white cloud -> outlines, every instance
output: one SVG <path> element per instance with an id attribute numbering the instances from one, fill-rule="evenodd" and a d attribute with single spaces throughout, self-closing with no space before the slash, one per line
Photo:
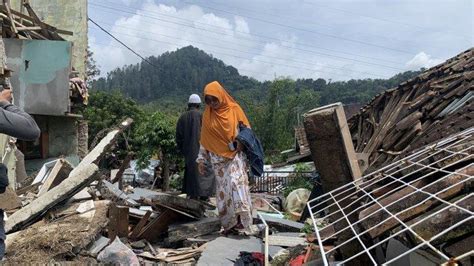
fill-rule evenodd
<path id="1" fill-rule="evenodd" d="M 472 1 L 437 1 L 437 5 L 427 5 L 428 0 L 393 1 L 387 0 L 341 1 L 326 1 L 322 3 L 294 5 L 295 0 L 215 0 L 217 9 L 207 9 L 205 1 L 195 1 L 193 5 L 187 5 L 187 1 L 165 0 L 119 0 L 121 7 L 116 6 L 112 0 L 95 0 L 89 2 L 110 5 L 114 10 L 89 5 L 89 15 L 139 53 L 145 56 L 156 55 L 188 45 L 195 46 L 237 68 L 240 72 L 258 79 L 271 79 L 274 75 L 283 76 L 347 80 L 351 78 L 384 78 L 405 70 L 432 66 L 472 46 Z M 120 66 L 139 62 L 139 58 L 99 31 L 90 30 L 91 47 L 103 73 Z M 136 12 L 142 16 L 118 12 L 115 8 Z M 453 16 L 457 19 L 448 24 L 444 22 Z M 218 10 L 227 10 L 225 6 L 237 8 L 224 12 Z M 361 41 L 349 42 L 345 38 Z M 262 20 L 254 20 L 249 17 L 256 17 Z M 263 22 L 272 21 L 278 24 Z M 132 36 L 139 35 L 141 39 Z"/>
<path id="2" fill-rule="evenodd" d="M 337 80 L 364 77 L 368 75 L 352 72 L 357 67 L 351 62 L 346 62 L 315 53 L 301 52 L 312 48 L 302 47 L 298 43 L 305 42 L 299 39 L 295 32 L 276 32 L 263 34 L 275 37 L 271 39 L 260 38 L 256 35 L 251 35 L 252 29 L 247 20 L 243 17 L 235 16 L 230 18 L 217 15 L 211 12 L 205 12 L 200 6 L 192 5 L 179 8 L 170 5 L 156 4 L 152 1 L 146 1 L 136 13 L 131 15 L 120 17 L 111 25 L 104 21 L 97 22 L 108 27 L 112 33 L 143 56 L 157 56 L 168 51 L 172 51 L 185 46 L 192 45 L 237 68 L 240 73 L 261 80 L 267 80 L 272 79 L 276 76 L 288 76 L 294 78 L 322 78 Z M 114 41 L 108 40 L 106 44 L 97 42 L 95 38 L 90 38 L 90 45 L 97 62 L 101 67 L 102 76 L 115 68 L 128 64 L 139 63 L 141 59 Z"/>
<path id="3" fill-rule="evenodd" d="M 443 62 L 443 60 L 442 59 L 434 58 L 430 55 L 422 51 L 416 55 L 410 60 L 406 63 L 406 66 L 411 70 L 417 70 L 421 68 L 429 68 Z"/>
<path id="4" fill-rule="evenodd" d="M 244 18 L 238 16 L 234 17 L 234 18 L 236 26 L 236 31 L 239 33 L 244 33 L 242 34 L 249 33 L 250 33 L 250 30 L 248 24 Z"/>

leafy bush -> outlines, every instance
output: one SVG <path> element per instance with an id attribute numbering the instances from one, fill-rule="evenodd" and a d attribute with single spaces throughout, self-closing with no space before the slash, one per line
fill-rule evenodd
<path id="1" fill-rule="evenodd" d="M 303 173 L 310 170 L 309 166 L 308 166 L 304 164 L 297 164 L 295 168 L 295 172 L 294 176 L 286 187 L 283 191 L 283 194 L 285 198 L 294 190 L 301 188 L 305 188 L 311 191 L 313 187 L 313 184 L 307 174 Z"/>

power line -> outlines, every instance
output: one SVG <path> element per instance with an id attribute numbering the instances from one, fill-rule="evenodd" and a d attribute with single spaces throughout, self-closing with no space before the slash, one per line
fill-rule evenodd
<path id="1" fill-rule="evenodd" d="M 273 74 L 260 72 L 246 69 L 241 68 L 237 68 L 233 66 L 238 72 L 241 71 L 251 73 L 252 73 L 269 77 L 273 77 Z M 95 41 L 94 44 L 97 44 L 103 47 L 107 47 L 109 46 L 111 47 L 122 48 L 124 47 L 105 43 L 104 43 Z M 136 51 L 140 51 L 149 53 L 151 54 L 152 52 L 148 50 L 139 49 L 135 49 Z M 175 48 L 179 50 L 180 46 L 175 44 Z M 242 73 L 238 73 L 241 75 L 242 75 Z M 96 28 L 91 28 L 94 29 Z"/>
<path id="2" fill-rule="evenodd" d="M 204 31 L 207 33 L 214 33 L 219 35 L 219 36 L 223 35 L 230 36 L 241 39 L 247 41 L 257 41 L 246 38 L 243 38 L 243 36 L 235 36 L 231 34 L 227 34 L 219 31 L 214 31 L 207 28 L 199 28 L 194 24 L 200 24 L 226 30 L 230 29 L 223 27 L 206 23 L 198 22 L 192 20 L 184 19 L 180 17 L 173 16 L 161 13 L 148 11 L 141 13 L 157 14 L 164 17 L 169 17 L 175 19 L 189 22 L 192 25 L 185 24 L 156 17 L 144 14 L 138 14 L 134 9 L 127 9 L 129 10 L 133 10 L 134 12 L 129 11 L 108 6 L 98 4 L 90 3 L 92 5 L 102 8 L 110 10 L 114 10 L 120 12 L 134 15 L 155 20 L 182 26 L 187 27 L 198 30 Z M 281 46 L 287 48 L 324 56 L 348 60 L 354 61 L 362 63 L 376 65 L 381 66 L 385 65 L 360 60 L 337 55 L 324 53 L 315 51 L 286 45 L 282 44 Z M 373 57 L 335 50 L 312 45 L 310 45 L 298 42 L 295 42 L 295 44 L 302 46 L 318 49 L 365 58 L 373 60 L 381 61 L 390 63 L 399 64 L 399 62 Z M 256 37 L 261 39 L 281 41 L 282 40 L 274 37 L 268 36 L 236 30 L 233 30 L 237 33 L 248 35 L 250 37 Z M 268 44 L 262 41 L 258 41 L 259 43 Z"/>
<path id="3" fill-rule="evenodd" d="M 270 62 L 258 59 L 253 59 L 251 60 L 255 61 L 270 65 L 278 65 L 289 68 L 302 69 L 314 72 L 319 72 L 339 75 L 341 73 L 332 72 L 321 70 L 313 69 L 302 67 L 283 64 L 274 62 Z M 160 43 L 164 43 L 168 44 L 175 45 L 175 43 L 168 42 L 160 40 L 152 39 L 134 35 L 112 31 L 112 32 L 126 36 L 133 37 L 138 39 L 147 40 Z M 249 58 L 241 56 L 219 52 L 213 52 L 213 53 L 242 59 L 249 60 Z M 345 71 L 351 71 L 352 73 L 352 70 L 342 68 L 338 70 Z"/>
<path id="4" fill-rule="evenodd" d="M 276 13 L 261 11 L 263 10 L 256 11 L 253 9 L 247 8 L 243 8 L 239 6 L 224 4 L 223 3 L 210 0 L 205 0 L 204 3 L 211 3 L 214 5 L 216 5 L 229 8 L 229 10 L 243 10 L 254 14 L 259 16 L 263 14 L 268 16 L 281 18 L 285 18 L 293 22 L 299 22 L 317 26 L 335 30 L 339 30 L 339 29 L 327 24 L 316 23 L 313 21 L 287 16 L 285 16 L 279 13 L 275 14 Z M 402 42 L 406 44 L 406 43 L 410 43 L 414 44 L 413 39 L 408 40 L 404 40 L 386 36 L 387 35 L 383 35 L 367 32 L 363 32 L 351 31 L 352 34 L 362 34 L 366 36 L 372 36 L 392 41 Z M 199 2 L 204 0 L 196 0 Z M 191 3 L 190 1 L 185 3 Z M 433 45 L 429 47 L 434 47 Z M 395 23 L 397 22 L 392 22 Z"/>
<path id="5" fill-rule="evenodd" d="M 370 46 L 376 47 L 401 53 L 409 54 L 413 54 L 413 52 L 398 49 L 386 46 L 371 43 L 363 41 L 353 39 L 339 36 L 312 30 L 301 28 L 277 22 L 270 21 L 265 19 L 255 17 L 246 15 L 243 15 L 236 13 L 200 4 L 200 6 L 208 9 L 217 11 L 233 15 L 244 17 L 258 21 L 262 22 L 292 29 L 306 32 L 320 35 L 332 38 L 365 45 Z M 189 3 L 190 2 L 184 2 Z"/>
<path id="6" fill-rule="evenodd" d="M 404 71 L 404 69 L 385 65 L 376 63 L 369 62 L 356 59 L 327 54 L 299 48 L 282 44 L 279 46 L 283 47 L 302 51 L 314 54 L 326 56 L 343 60 L 344 61 L 348 60 L 365 64 L 370 65 L 379 66 L 392 69 L 399 71 Z M 124 11 L 119 9 L 104 7 L 113 10 L 117 10 L 121 12 L 128 13 L 139 16 L 146 17 L 165 22 L 179 25 L 192 28 L 193 29 L 198 29 L 206 32 L 210 32 L 215 33 L 220 35 L 218 36 L 224 35 L 236 37 L 236 36 L 230 34 L 226 34 L 221 32 L 217 32 L 207 29 L 203 28 L 199 28 L 195 26 L 192 26 L 185 24 L 178 23 L 173 21 L 169 21 L 150 16 Z M 260 43 L 267 44 L 267 43 L 260 41 Z M 245 39 L 248 41 L 255 41 L 253 40 L 249 40 Z M 274 38 L 279 41 L 281 40 Z M 98 6 L 102 7 L 99 4 Z"/>
<path id="7" fill-rule="evenodd" d="M 303 1 L 304 4 L 318 6 L 323 7 L 327 9 L 334 10 L 336 11 L 354 15 L 371 19 L 395 24 L 413 28 L 414 27 L 425 30 L 430 30 L 430 31 L 434 30 L 432 29 L 414 24 L 403 22 L 372 16 L 362 14 L 344 9 L 331 7 L 326 5 L 324 5 L 317 3 L 305 1 Z M 448 33 L 453 36 L 457 37 L 466 38 L 470 38 L 470 37 L 463 34 L 464 35 L 460 37 L 458 33 L 454 33 L 450 31 L 439 31 L 438 29 L 438 32 L 444 32 Z"/>
<path id="8" fill-rule="evenodd" d="M 242 53 L 255 55 L 274 59 L 294 62 L 313 66 L 314 64 L 315 63 L 311 64 L 310 62 L 306 62 L 298 60 L 283 58 L 272 56 L 264 55 L 257 53 L 235 49 L 227 47 L 223 47 L 218 45 L 192 40 L 180 38 L 173 36 L 153 32 L 149 31 L 141 30 L 139 32 L 148 33 L 182 41 L 186 41 L 210 46 L 225 50 L 234 51 Z M 359 72 L 357 73 L 367 74 L 384 78 L 387 78 L 384 76 L 382 76 L 378 74 L 371 73 L 364 71 L 359 71 L 353 70 L 353 72 Z M 115 27 L 127 29 L 131 29 L 136 31 L 136 29 L 131 27 L 119 26 L 115 26 Z M 340 69 L 341 68 L 330 65 L 325 65 L 325 67 L 340 70 Z M 103 24 L 107 25 L 114 26 L 115 25 L 109 23 L 101 22 Z M 394 69 L 403 71 L 403 69 L 393 68 Z"/>
<path id="9" fill-rule="evenodd" d="M 121 41 L 112 34 L 103 28 L 93 20 L 89 17 L 88 16 L 88 20 L 91 22 L 101 30 L 104 32 L 116 41 L 118 42 L 129 50 L 140 58 L 144 61 L 155 67 L 157 67 L 156 66 L 138 53 Z"/>

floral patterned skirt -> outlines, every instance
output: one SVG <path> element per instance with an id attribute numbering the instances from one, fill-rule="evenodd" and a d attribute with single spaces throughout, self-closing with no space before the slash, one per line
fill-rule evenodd
<path id="1" fill-rule="evenodd" d="M 251 211 L 252 208 L 249 187 L 246 161 L 243 153 L 239 152 L 232 160 L 206 151 L 201 150 L 197 160 L 206 159 L 210 161 L 216 178 L 216 199 L 218 212 L 222 225 L 226 231 L 227 230 L 231 229 L 239 223 L 239 218 L 244 230 L 249 230 L 253 221 Z"/>

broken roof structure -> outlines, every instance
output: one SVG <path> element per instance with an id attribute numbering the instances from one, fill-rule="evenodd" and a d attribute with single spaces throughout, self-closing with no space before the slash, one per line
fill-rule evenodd
<path id="1" fill-rule="evenodd" d="M 458 261 L 470 255 L 469 236 L 474 228 L 473 203 L 474 199 L 468 189 L 473 179 L 474 163 L 472 154 L 474 146 L 474 127 L 463 132 L 426 147 L 405 158 L 395 162 L 372 173 L 315 199 L 311 204 L 312 216 L 316 223 L 320 212 L 329 212 L 323 218 L 331 221 L 327 225 L 315 228 L 322 254 L 322 259 L 326 264 L 335 257 L 337 250 L 355 244 L 357 252 L 342 254 L 342 259 L 337 263 L 345 263 L 359 261 L 366 255 L 365 262 L 377 264 L 394 262 L 413 252 L 420 250 L 430 254 L 431 262 L 438 264 L 454 259 Z M 409 242 L 409 248 L 403 252 L 388 254 L 382 261 L 375 256 L 377 249 L 386 250 L 390 241 L 396 239 Z M 322 249 L 335 238 L 339 240 L 329 251 Z M 458 249 L 453 245 L 459 241 L 467 243 Z M 324 234 L 333 229 L 333 234 Z"/>
<path id="2" fill-rule="evenodd" d="M 448 136 L 474 126 L 473 114 L 474 84 L 474 47 L 439 65 L 432 68 L 392 89 L 386 91 L 378 95 L 357 114 L 348 120 L 356 152 L 368 154 L 369 167 L 366 173 L 370 172 L 406 156 L 410 152 Z"/>
<path id="3" fill-rule="evenodd" d="M 473 151 L 474 137 L 474 126 L 472 108 L 474 81 L 474 49 L 470 49 L 453 58 L 390 90 L 378 95 L 355 116 L 349 120 L 355 151 L 368 155 L 368 168 L 365 176 L 334 189 L 308 203 L 319 245 L 321 262 L 326 265 L 333 263 L 340 264 L 368 265 L 373 264 L 414 265 L 413 261 L 436 265 L 453 262 L 468 262 L 473 253 L 472 246 L 474 223 L 472 184 L 474 169 Z"/>

